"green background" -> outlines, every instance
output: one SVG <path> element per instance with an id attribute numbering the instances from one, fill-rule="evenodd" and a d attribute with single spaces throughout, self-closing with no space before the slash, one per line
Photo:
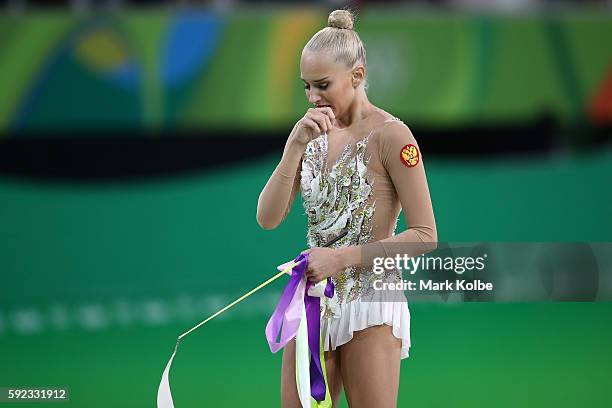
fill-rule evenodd
<path id="1" fill-rule="evenodd" d="M 249 157 L 247 145 L 240 148 L 245 160 L 211 170 L 158 178 L 89 183 L 52 182 L 0 177 L 0 387 L 69 387 L 72 407 L 153 407 L 161 375 L 178 335 L 275 273 L 277 265 L 291 259 L 306 247 L 306 220 L 299 197 L 285 222 L 272 232 L 260 229 L 255 220 L 257 197 L 281 156 Z M 169 38 L 185 14 L 156 10 L 134 10 L 99 16 L 44 12 L 0 16 L 0 132 L 6 138 L 32 136 L 26 131 L 41 130 L 60 136 L 65 129 L 172 130 L 226 130 L 287 132 L 306 107 L 297 61 L 302 46 L 325 20 L 326 9 L 241 11 L 217 17 L 217 42 L 206 63 L 195 64 L 190 74 L 171 82 L 161 74 L 174 54 L 166 54 Z M 368 49 L 371 100 L 407 122 L 431 129 L 489 123 L 523 124 L 547 114 L 563 125 L 568 137 L 587 138 L 575 124 L 592 119 L 589 112 L 611 71 L 612 17 L 596 12 L 562 12 L 549 15 L 488 16 L 389 10 L 365 10 L 358 26 Z M 399 399 L 400 407 L 542 407 L 609 407 L 612 302 L 463 303 L 451 296 L 447 301 L 411 302 L 411 356 L 403 361 Z M 604 147 L 592 150 L 480 157 L 432 157 L 423 151 L 440 242 L 612 241 L 612 150 Z M 279 406 L 281 356 L 271 354 L 264 336 L 265 325 L 286 282 L 281 279 L 185 338 L 174 363 L 171 379 L 176 406 Z M 136 66 L 131 86 L 116 80 L 116 70 Z"/>
<path id="2" fill-rule="evenodd" d="M 292 125 L 308 105 L 299 76 L 299 59 L 302 47 L 326 20 L 327 10 L 319 8 L 282 9 L 261 11 L 239 9 L 227 14 L 205 9 L 179 11 L 157 10 L 128 10 L 118 13 L 80 14 L 48 10 L 0 17 L 0 130 L 41 131 L 128 129 L 152 131 L 174 129 L 184 131 L 203 129 L 273 130 Z M 610 120 L 610 96 L 601 101 L 607 79 L 612 77 L 612 49 L 605 40 L 612 37 L 612 16 L 596 11 L 560 10 L 549 14 L 501 15 L 367 8 L 360 13 L 357 29 L 368 49 L 369 98 L 400 118 L 410 118 L 410 122 L 431 127 L 535 120 L 545 114 L 559 121 L 596 120 L 593 108 L 603 102 L 606 120 Z"/>
<path id="3" fill-rule="evenodd" d="M 178 335 L 273 274 L 276 266 L 305 248 L 305 215 L 297 200 L 287 220 L 276 230 L 264 231 L 255 222 L 257 196 L 279 157 L 273 156 L 243 165 L 162 180 L 95 186 L 25 182 L 4 179 L 0 183 L 2 284 L 0 291 L 4 331 L 0 333 L 1 357 L 0 384 L 8 386 L 69 386 L 72 406 L 153 406 L 161 374 Z M 410 358 L 402 361 L 400 406 L 607 406 L 610 399 L 605 387 L 609 381 L 612 303 L 459 303 L 450 299 L 448 304 L 412 302 L 412 345 Z M 612 168 L 609 151 L 558 158 L 519 158 L 477 163 L 424 158 L 441 241 L 609 241 L 612 222 L 608 181 Z M 278 406 L 280 355 L 271 355 L 264 337 L 265 324 L 285 282 L 278 281 L 185 338 L 175 361 L 171 377 L 176 406 L 244 406 L 255 400 L 257 406 Z M 9 319 L 16 310 L 33 309 L 41 314 L 40 330 L 29 333 L 17 332 Z M 83 306 L 102 307 L 106 322 L 100 326 L 78 323 Z M 164 305 L 169 317 L 153 320 L 141 311 L 151 299 Z M 182 295 L 211 301 L 178 314 L 176 299 Z M 62 328 L 52 322 L 50 308 L 58 302 L 68 310 L 68 323 Z M 122 298 L 134 319 L 127 323 L 111 309 Z"/>

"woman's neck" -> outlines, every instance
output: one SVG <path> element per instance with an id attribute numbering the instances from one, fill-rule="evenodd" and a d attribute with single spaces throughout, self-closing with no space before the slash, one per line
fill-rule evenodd
<path id="1" fill-rule="evenodd" d="M 346 113 L 340 117 L 336 118 L 340 128 L 344 128 L 349 127 L 365 119 L 371 115 L 375 108 L 368 100 L 364 90 L 361 88 L 353 103 L 349 107 Z"/>

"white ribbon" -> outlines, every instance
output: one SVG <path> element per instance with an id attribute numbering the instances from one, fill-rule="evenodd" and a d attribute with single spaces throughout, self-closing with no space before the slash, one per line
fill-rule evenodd
<path id="1" fill-rule="evenodd" d="M 198 328 L 248 297 L 252 294 L 284 275 L 286 273 L 291 274 L 291 271 L 297 263 L 291 261 L 283 264 L 284 268 L 277 274 L 232 302 L 228 305 L 213 314 L 200 323 L 178 337 L 174 351 L 166 366 L 162 376 L 158 390 L 157 399 L 157 408 L 174 408 L 174 406 L 169 381 L 169 374 L 173 360 L 177 352 L 179 344 L 183 338 Z M 302 286 L 302 295 L 304 291 L 304 286 Z"/>
<path id="2" fill-rule="evenodd" d="M 296 296 L 301 293 L 300 306 L 301 319 L 296 336 L 296 351 L 295 355 L 296 371 L 296 382 L 299 399 L 303 408 L 320 407 L 324 407 L 326 402 L 329 402 L 329 391 L 327 390 L 327 397 L 325 402 L 317 403 L 311 395 L 310 378 L 310 353 L 308 339 L 307 320 L 303 298 L 304 290 L 307 278 L 303 277 L 296 291 Z M 308 293 L 309 296 L 324 298 L 324 293 L 327 282 L 324 280 L 309 288 Z M 284 270 L 291 263 L 288 262 L 277 267 L 278 270 Z M 324 361 L 322 361 L 324 367 Z"/>
<path id="3" fill-rule="evenodd" d="M 303 300 L 306 281 L 305 276 L 298 285 L 295 296 L 301 296 L 299 304 L 301 307 L 301 318 L 296 337 L 296 382 L 298 386 L 298 394 L 303 408 L 319 407 L 322 408 L 331 407 L 331 402 L 328 389 L 326 385 L 326 400 L 318 404 L 311 396 L 309 367 L 310 359 L 308 344 L 307 321 L 304 302 Z M 285 273 L 291 275 L 293 267 L 297 263 L 290 261 L 277 267 L 281 272 L 266 281 L 226 306 L 178 337 L 174 351 L 163 372 L 158 390 L 157 399 L 157 408 L 174 408 L 173 400 L 169 380 L 169 373 L 180 342 L 184 337 L 201 326 L 235 305 L 260 289 L 277 279 Z M 327 281 L 323 280 L 309 289 L 308 294 L 311 296 L 324 297 L 324 293 L 326 282 Z M 322 361 L 323 371 L 325 377 L 325 363 L 323 358 Z"/>
<path id="4" fill-rule="evenodd" d="M 157 396 L 157 408 L 174 408 L 174 406 L 170 388 L 169 383 L 169 373 L 172 363 L 173 359 L 176 354 L 176 349 L 170 359 L 163 373 Z"/>

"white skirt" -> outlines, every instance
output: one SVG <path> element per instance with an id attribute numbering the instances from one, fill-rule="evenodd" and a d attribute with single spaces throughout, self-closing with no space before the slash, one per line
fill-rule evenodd
<path id="1" fill-rule="evenodd" d="M 353 301 L 338 305 L 340 309 L 340 317 L 321 318 L 321 326 L 324 342 L 324 350 L 329 351 L 331 345 L 332 350 L 350 341 L 353 337 L 353 333 L 370 327 L 385 324 L 392 327 L 392 334 L 401 341 L 401 359 L 409 357 L 410 339 L 410 313 L 407 301 L 364 301 L 358 299 Z"/>

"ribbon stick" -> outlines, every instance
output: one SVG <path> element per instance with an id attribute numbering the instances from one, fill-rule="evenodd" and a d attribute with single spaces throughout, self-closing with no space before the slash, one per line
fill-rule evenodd
<path id="1" fill-rule="evenodd" d="M 270 330 L 275 333 L 279 333 L 282 326 L 281 342 L 273 346 L 276 341 L 276 335 L 269 344 L 275 353 L 297 334 L 301 326 L 304 325 L 300 339 L 300 345 L 306 344 L 306 354 L 310 350 L 311 356 L 309 373 L 306 369 L 300 384 L 307 384 L 308 390 L 301 398 L 303 406 L 310 408 L 310 404 L 306 402 L 307 396 L 312 394 L 315 400 L 311 400 L 314 407 L 323 408 L 331 407 L 331 401 L 327 387 L 323 349 L 320 340 L 320 312 L 319 305 L 320 294 L 315 296 L 316 289 L 320 287 L 323 281 L 314 286 L 306 281 L 305 273 L 307 266 L 307 253 L 303 253 L 294 260 L 283 264 L 277 268 L 281 271 L 258 286 L 207 318 L 177 338 L 174 350 L 163 372 L 157 395 L 157 408 L 174 408 L 169 379 L 169 374 L 180 343 L 184 337 L 214 318 L 287 273 L 292 276 L 283 294 L 288 293 L 292 294 L 289 300 L 281 298 L 277 310 L 280 306 L 286 313 L 276 315 L 281 322 L 276 322 Z M 332 297 L 334 289 L 330 277 L 324 290 L 325 296 Z M 327 248 L 348 234 L 346 230 L 325 245 Z M 294 278 L 294 267 L 299 269 L 299 279 Z"/>
<path id="2" fill-rule="evenodd" d="M 180 343 L 183 338 L 201 326 L 240 302 L 249 296 L 277 279 L 285 274 L 289 273 L 299 262 L 292 262 L 283 270 L 266 281 L 226 306 L 178 337 L 173 354 L 168 362 L 164 371 L 162 377 L 158 390 L 157 401 L 157 408 L 174 408 L 174 406 L 169 383 L 169 374 L 173 360 L 177 352 Z"/>

